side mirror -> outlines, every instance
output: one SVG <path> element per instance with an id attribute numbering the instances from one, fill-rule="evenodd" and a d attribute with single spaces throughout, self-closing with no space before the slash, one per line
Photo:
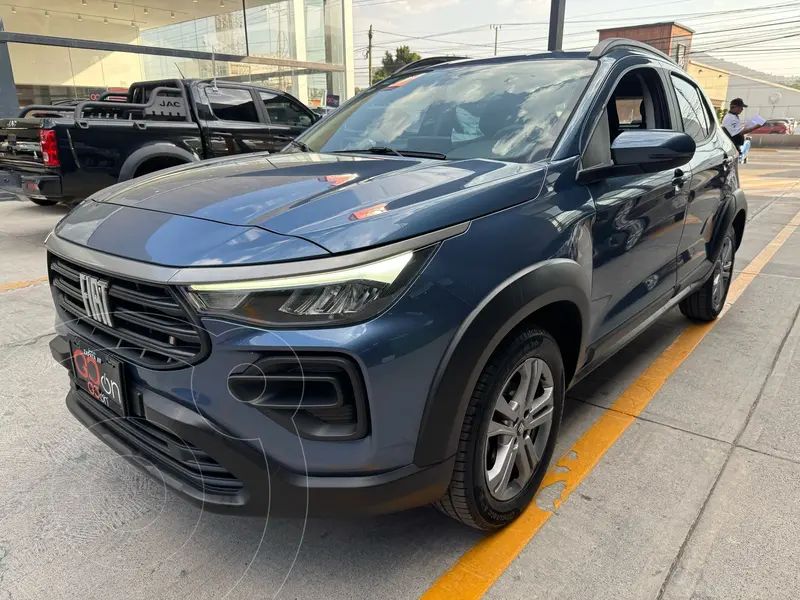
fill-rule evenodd
<path id="1" fill-rule="evenodd" d="M 579 171 L 577 178 L 580 183 L 588 183 L 606 178 L 658 172 L 683 166 L 693 158 L 696 147 L 695 140 L 685 133 L 668 130 L 630 130 L 621 132 L 611 145 L 611 157 L 614 164 L 595 167 Z"/>
<path id="2" fill-rule="evenodd" d="M 628 166 L 638 166 L 645 174 L 683 166 L 693 158 L 696 147 L 694 139 L 685 133 L 666 130 L 638 130 L 622 132 L 614 141 L 611 146 L 611 155 L 615 166 L 623 167 Z"/>

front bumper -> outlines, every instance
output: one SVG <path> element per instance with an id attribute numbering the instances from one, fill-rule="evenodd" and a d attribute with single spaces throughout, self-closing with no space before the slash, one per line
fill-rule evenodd
<path id="1" fill-rule="evenodd" d="M 66 399 L 69 412 L 114 450 L 188 500 L 211 511 L 244 515 L 303 516 L 338 516 L 389 513 L 424 505 L 440 498 L 446 489 L 452 474 L 455 458 L 424 468 L 411 465 L 375 474 L 310 476 L 290 470 L 274 461 L 263 449 L 265 444 L 235 437 L 193 410 L 156 394 L 146 394 L 141 399 L 144 417 L 123 418 L 110 411 L 73 385 Z M 69 366 L 69 342 L 59 335 L 50 342 L 52 355 L 64 366 Z"/>

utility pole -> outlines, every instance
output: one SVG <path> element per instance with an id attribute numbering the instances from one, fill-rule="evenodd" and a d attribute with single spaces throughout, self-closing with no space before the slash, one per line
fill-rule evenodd
<path id="1" fill-rule="evenodd" d="M 373 56 L 372 49 L 373 31 L 373 27 L 374 26 L 370 25 L 368 33 L 368 77 L 369 85 L 368 87 L 372 85 L 373 72 L 372 67 L 372 60 Z"/>
<path id="2" fill-rule="evenodd" d="M 563 42 L 563 32 L 565 13 L 565 6 L 566 0 L 551 0 L 551 9 L 549 26 L 548 51 L 561 51 Z"/>
<path id="3" fill-rule="evenodd" d="M 494 30 L 495 34 L 494 45 L 494 53 L 495 57 L 497 55 L 498 37 L 498 33 L 502 26 L 500 25 L 495 25 L 493 24 L 489 27 Z"/>

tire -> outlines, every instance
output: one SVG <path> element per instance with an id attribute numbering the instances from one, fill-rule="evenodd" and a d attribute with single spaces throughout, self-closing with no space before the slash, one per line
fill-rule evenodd
<path id="1" fill-rule="evenodd" d="M 732 278 L 736 247 L 736 235 L 731 225 L 722 243 L 722 248 L 712 270 L 710 277 L 700 288 L 680 302 L 680 310 L 685 316 L 693 320 L 706 322 L 715 320 L 723 309 Z M 723 287 L 716 287 L 719 283 Z"/>
<path id="2" fill-rule="evenodd" d="M 547 332 L 537 327 L 529 327 L 515 334 L 496 351 L 479 377 L 468 406 L 461 432 L 453 475 L 447 491 L 435 505 L 441 512 L 469 526 L 486 531 L 499 529 L 517 518 L 531 502 L 549 466 L 559 429 L 563 408 L 565 387 L 563 362 L 556 342 Z M 516 394 L 523 389 L 525 372 L 529 373 L 528 382 L 536 380 L 538 384 L 527 386 L 534 394 Z M 534 407 L 531 415 L 515 406 Z M 525 403 L 508 399 L 525 397 Z M 506 432 L 489 437 L 490 424 L 493 433 Z"/>
<path id="3" fill-rule="evenodd" d="M 52 206 L 57 205 L 59 201 L 55 200 L 45 199 L 41 199 L 29 198 L 30 201 L 37 205 L 42 206 Z"/>

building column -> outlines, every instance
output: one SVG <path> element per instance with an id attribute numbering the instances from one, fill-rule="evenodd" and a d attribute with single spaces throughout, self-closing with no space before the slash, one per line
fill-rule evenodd
<path id="1" fill-rule="evenodd" d="M 341 0 L 342 6 L 342 29 L 344 54 L 345 78 L 345 90 L 343 101 L 352 97 L 355 93 L 354 48 L 353 9 L 352 0 Z"/>
<path id="2" fill-rule="evenodd" d="M 292 37 L 294 48 L 294 58 L 299 61 L 307 61 L 306 42 L 306 25 L 304 0 L 289 0 L 290 8 L 292 32 Z M 308 90 L 308 76 L 292 76 L 292 93 L 302 102 L 307 105 L 309 103 Z"/>
<path id="3" fill-rule="evenodd" d="M 14 76 L 9 53 L 8 44 L 4 42 L 0 44 L 0 117 L 16 117 L 19 113 L 19 101 L 16 90 Z M 0 17 L 0 31 L 4 31 L 4 25 Z"/>

